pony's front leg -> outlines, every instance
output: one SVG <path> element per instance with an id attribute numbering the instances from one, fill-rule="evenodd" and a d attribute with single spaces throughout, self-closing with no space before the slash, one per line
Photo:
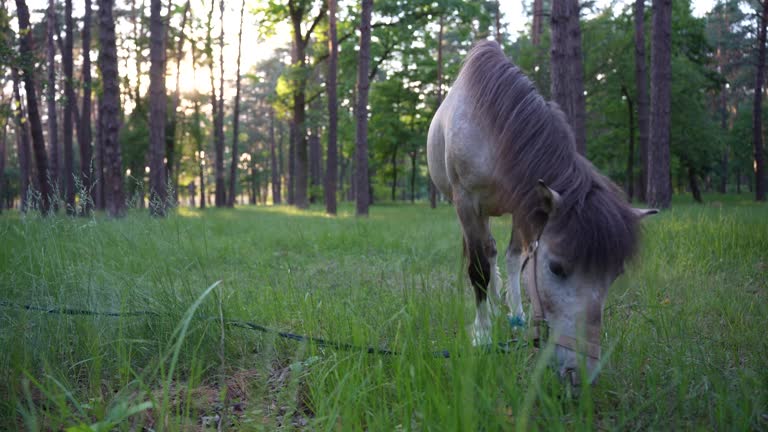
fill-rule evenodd
<path id="1" fill-rule="evenodd" d="M 522 305 L 521 296 L 520 276 L 522 261 L 522 245 L 518 235 L 513 231 L 509 246 L 506 252 L 506 259 L 509 277 L 508 288 L 506 294 L 506 301 L 509 308 L 508 321 L 513 328 L 525 326 L 526 320 Z"/>

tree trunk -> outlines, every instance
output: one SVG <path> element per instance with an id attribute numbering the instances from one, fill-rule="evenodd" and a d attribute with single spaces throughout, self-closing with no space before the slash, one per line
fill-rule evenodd
<path id="1" fill-rule="evenodd" d="M 103 139 L 105 197 L 107 212 L 111 217 L 122 217 L 125 213 L 125 198 L 123 188 L 123 177 L 121 151 L 118 139 L 118 135 L 120 127 L 120 95 L 117 54 L 115 32 L 115 23 L 113 17 L 114 0 L 99 0 L 99 35 L 100 45 L 98 61 L 102 79 L 102 97 L 99 106 L 99 125 Z"/>
<path id="2" fill-rule="evenodd" d="M 224 168 L 224 148 L 225 140 L 223 128 L 224 112 L 224 57 L 223 53 L 224 49 L 224 29 L 225 25 L 224 20 L 224 0 L 219 1 L 221 31 L 219 35 L 220 54 L 219 58 L 220 70 L 220 81 L 218 105 L 218 119 L 216 124 L 215 171 L 216 192 L 215 199 L 215 203 L 216 207 L 223 207 L 227 205 L 226 196 L 226 186 Z"/>
<path id="3" fill-rule="evenodd" d="M 171 123 L 168 125 L 171 138 L 166 140 L 166 155 L 167 161 L 166 168 L 166 172 L 169 179 L 173 179 L 174 193 L 178 194 L 179 187 L 178 182 L 178 171 L 174 169 L 175 164 L 177 160 L 175 148 L 175 144 L 177 137 L 181 138 L 181 134 L 177 133 L 177 128 L 179 121 L 179 116 L 177 111 L 180 101 L 180 81 L 181 63 L 183 59 L 184 53 L 183 49 L 185 41 L 185 30 L 190 8 L 190 0 L 187 0 L 184 6 L 180 33 L 175 52 L 176 70 L 176 82 L 173 103 L 171 110 Z"/>
<path id="4" fill-rule="evenodd" d="M 241 59 L 242 43 L 243 21 L 245 6 L 245 0 L 243 0 L 241 8 L 240 19 L 240 24 L 238 38 L 238 51 L 236 77 L 236 92 L 234 104 L 233 121 L 232 159 L 230 167 L 229 190 L 228 199 L 227 203 L 228 207 L 233 207 L 235 203 L 235 197 L 237 180 L 238 152 L 239 130 L 240 92 L 241 94 Z"/>
<path id="5" fill-rule="evenodd" d="M 15 67 L 12 67 L 13 90 L 16 109 L 14 110 L 16 119 L 17 155 L 19 166 L 20 207 L 22 213 L 26 212 L 28 204 L 28 198 L 27 194 L 29 189 L 31 157 L 30 152 L 28 125 L 29 123 L 24 116 L 23 105 L 20 93 L 20 79 L 18 71 Z"/>
<path id="6" fill-rule="evenodd" d="M 697 182 L 694 168 L 689 164 L 687 168 L 688 179 L 689 181 L 689 186 L 694 200 L 698 203 L 703 203 L 702 195 Z"/>
<path id="7" fill-rule="evenodd" d="M 495 0 L 495 37 L 498 44 L 502 45 L 501 25 L 501 21 L 500 0 Z"/>
<path id="8" fill-rule="evenodd" d="M 288 205 L 295 205 L 295 158 L 295 149 L 296 147 L 295 142 L 296 136 L 295 125 L 292 118 L 289 128 L 289 136 L 288 159 L 288 179 L 287 183 L 288 191 Z"/>
<path id="9" fill-rule="evenodd" d="M 753 113 L 753 137 L 754 157 L 755 201 L 766 201 L 765 164 L 762 131 L 762 99 L 765 70 L 766 48 L 766 27 L 768 23 L 768 0 L 764 0 L 761 5 L 762 7 L 758 37 L 758 57 L 755 86 Z"/>
<path id="10" fill-rule="evenodd" d="M 19 54 L 25 61 L 25 66 L 23 70 L 23 77 L 27 99 L 27 110 L 31 133 L 40 191 L 42 197 L 41 208 L 43 214 L 47 214 L 50 208 L 50 191 L 48 179 L 49 172 L 48 167 L 48 162 L 38 106 L 32 59 L 34 55 L 33 39 L 29 19 L 30 15 L 25 0 L 16 0 L 19 27 L 20 41 Z"/>
<path id="11" fill-rule="evenodd" d="M 8 118 L 3 123 L 2 131 L 2 135 L 0 137 L 0 213 L 2 213 L 3 206 L 6 201 L 7 196 L 7 183 L 5 177 L 6 153 L 7 148 L 6 144 L 7 138 Z"/>
<path id="12" fill-rule="evenodd" d="M 437 81 L 438 85 L 437 104 L 437 109 L 441 105 L 443 97 L 443 60 L 442 56 L 443 50 L 444 20 L 445 17 L 441 16 L 439 21 L 438 40 L 437 65 Z M 429 185 L 428 183 L 430 207 L 435 210 L 437 201 L 437 189 L 430 175 L 429 178 Z"/>
<path id="13" fill-rule="evenodd" d="M 670 206 L 671 200 L 670 173 L 670 150 L 671 90 L 671 0 L 653 0 L 653 23 L 651 71 L 651 100 L 650 137 L 648 145 L 648 184 L 646 196 L 649 205 L 659 208 L 666 208 Z"/>
<path id="14" fill-rule="evenodd" d="M 535 46 L 539 46 L 541 41 L 541 35 L 543 31 L 542 19 L 544 14 L 543 11 L 543 0 L 534 0 L 533 5 L 533 11 L 532 34 L 532 44 Z"/>
<path id="15" fill-rule="evenodd" d="M 99 95 L 98 100 L 97 113 L 95 113 L 97 126 L 95 147 L 96 153 L 96 166 L 95 185 L 96 193 L 95 206 L 100 210 L 105 210 L 106 208 L 104 170 L 105 165 L 103 143 L 103 132 L 100 126 L 100 106 L 103 100 L 103 98 Z"/>
<path id="16" fill-rule="evenodd" d="M 72 14 L 72 0 L 65 0 L 65 27 L 64 50 L 62 54 L 62 58 L 64 77 L 64 87 L 65 99 L 63 121 L 63 135 L 64 166 L 63 173 L 64 177 L 62 183 L 64 190 L 65 201 L 67 208 L 67 212 L 71 214 L 75 212 L 75 200 L 73 142 L 73 131 L 74 127 L 73 114 L 76 109 L 73 78 L 73 32 L 74 22 Z"/>
<path id="17" fill-rule="evenodd" d="M 283 195 L 282 191 L 284 191 L 288 184 L 284 180 L 285 175 L 284 166 L 284 129 L 282 121 L 278 121 L 279 140 L 278 141 L 278 167 L 279 175 L 280 179 L 279 186 L 281 192 L 281 196 Z"/>
<path id="18" fill-rule="evenodd" d="M 93 206 L 92 188 L 94 175 L 92 160 L 91 97 L 92 99 L 91 87 L 92 83 L 91 72 L 90 47 L 92 12 L 91 0 L 85 0 L 85 7 L 84 22 L 82 34 L 82 53 L 83 57 L 82 76 L 83 91 L 82 110 L 80 115 L 78 144 L 80 151 L 80 161 L 81 167 L 80 174 L 84 195 L 80 198 L 85 201 L 80 206 L 84 215 L 90 214 Z"/>
<path id="19" fill-rule="evenodd" d="M 307 195 L 308 181 L 308 144 L 305 127 L 306 81 L 302 73 L 306 67 L 305 52 L 306 45 L 303 40 L 301 26 L 303 11 L 298 8 L 291 15 L 294 38 L 292 54 L 292 64 L 301 71 L 301 77 L 296 81 L 293 96 L 293 115 L 292 122 L 294 161 L 294 171 L 291 176 L 292 180 L 294 204 L 299 208 L 308 208 Z"/>
<path id="20" fill-rule="evenodd" d="M 211 92 L 212 127 L 211 139 L 214 150 L 214 170 L 218 163 L 218 132 L 219 126 L 218 103 L 217 90 L 215 82 L 215 75 L 213 51 L 213 42 L 212 35 L 213 17 L 216 2 L 213 0 L 211 2 L 211 8 L 208 15 L 207 24 L 206 43 L 205 47 L 210 76 Z M 215 192 L 216 201 L 218 200 L 219 192 Z M 201 175 L 203 175 L 203 170 L 201 167 Z M 204 207 L 205 200 L 203 200 Z"/>
<path id="21" fill-rule="evenodd" d="M 634 139 L 635 135 L 634 114 L 633 103 L 626 87 L 622 85 L 622 92 L 627 101 L 628 115 L 629 141 L 626 177 L 626 191 L 630 202 L 632 201 L 634 193 Z"/>
<path id="22" fill-rule="evenodd" d="M 645 44 L 644 13 L 645 0 L 636 0 L 634 8 L 635 36 L 635 72 L 638 115 L 640 165 L 639 174 L 638 200 L 646 203 L 646 192 L 648 185 L 647 175 L 648 169 L 648 148 L 649 122 L 649 107 Z"/>
<path id="23" fill-rule="evenodd" d="M 578 0 L 553 1 L 551 15 L 551 95 L 553 100 L 558 103 L 566 115 L 574 133 L 577 151 L 582 155 L 586 155 L 585 100 L 583 85 L 583 68 L 581 50 L 581 41 Z"/>
<path id="24" fill-rule="evenodd" d="M 55 0 L 49 0 L 49 4 L 47 12 L 47 62 L 48 64 L 46 94 L 47 102 L 48 124 L 48 140 L 50 155 L 50 183 L 55 191 L 59 191 L 59 169 L 58 162 L 59 160 L 57 111 L 56 100 L 56 63 L 55 59 L 56 51 L 54 40 L 54 36 L 56 33 L 56 23 Z M 56 204 L 54 201 L 54 208 Z"/>
<path id="25" fill-rule="evenodd" d="M 392 154 L 391 161 L 393 173 L 393 179 L 391 189 L 391 199 L 393 202 L 396 201 L 397 176 L 397 149 L 396 147 Z"/>
<path id="26" fill-rule="evenodd" d="M 368 207 L 370 202 L 368 170 L 368 139 L 367 135 L 368 115 L 367 106 L 368 102 L 369 80 L 371 29 L 371 18 L 373 6 L 373 0 L 362 0 L 362 11 L 360 33 L 360 45 L 358 63 L 358 73 L 357 84 L 358 96 L 356 112 L 356 158 L 355 162 L 356 180 L 356 215 L 361 216 L 367 216 L 369 211 Z"/>
<path id="27" fill-rule="evenodd" d="M 331 215 L 337 215 L 337 204 L 336 195 L 338 172 L 338 154 L 337 145 L 338 111 L 337 82 L 338 56 L 338 47 L 336 21 L 336 0 L 328 0 L 329 36 L 329 51 L 328 70 L 326 86 L 328 97 L 328 114 L 329 118 L 328 133 L 328 140 L 325 182 L 325 192 L 326 212 Z"/>
<path id="28" fill-rule="evenodd" d="M 161 0 L 151 0 L 150 6 L 151 10 L 150 19 L 150 108 L 149 112 L 150 146 L 150 192 L 149 196 L 150 204 L 150 214 L 154 216 L 165 216 L 166 212 L 167 195 L 165 165 L 164 159 L 165 155 L 165 136 L 167 101 L 165 78 L 165 28 L 161 14 L 163 5 Z"/>
<path id="29" fill-rule="evenodd" d="M 271 176 L 272 190 L 273 204 L 277 205 L 281 204 L 281 195 L 280 172 L 277 160 L 275 135 L 274 128 L 274 109 L 270 108 L 269 114 L 270 124 L 269 136 L 270 142 L 270 154 Z"/>
<path id="30" fill-rule="evenodd" d="M 320 144 L 320 139 L 317 131 L 312 131 L 308 139 L 309 151 L 309 170 L 310 178 L 309 199 L 310 203 L 316 203 L 316 198 L 314 192 L 316 186 L 320 185 L 320 161 L 321 157 Z"/>

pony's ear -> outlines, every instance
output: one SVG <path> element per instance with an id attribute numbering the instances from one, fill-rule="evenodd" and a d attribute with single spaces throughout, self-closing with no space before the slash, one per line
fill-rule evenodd
<path id="1" fill-rule="evenodd" d="M 659 209 L 646 209 L 634 208 L 632 209 L 635 215 L 638 219 L 642 219 L 648 216 L 653 215 L 659 213 Z"/>
<path id="2" fill-rule="evenodd" d="M 545 182 L 541 179 L 539 179 L 536 188 L 542 203 L 542 207 L 545 212 L 550 216 L 554 214 L 559 206 L 562 200 L 560 194 L 547 186 Z"/>

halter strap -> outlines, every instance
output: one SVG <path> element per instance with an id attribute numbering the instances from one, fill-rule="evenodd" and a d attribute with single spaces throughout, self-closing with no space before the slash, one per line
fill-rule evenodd
<path id="1" fill-rule="evenodd" d="M 533 280 L 532 289 L 526 289 L 532 303 L 533 313 L 531 332 L 530 336 L 535 347 L 539 348 L 542 340 L 547 341 L 550 337 L 550 328 L 545 316 L 538 289 L 537 266 L 536 254 L 540 243 L 540 236 L 528 246 L 524 260 L 521 265 L 520 276 L 522 282 L 523 274 L 526 266 L 531 259 L 533 259 Z M 586 328 L 586 339 L 563 335 L 559 335 L 554 344 L 585 355 L 595 360 L 599 360 L 601 355 L 600 334 L 600 326 L 588 325 Z"/>

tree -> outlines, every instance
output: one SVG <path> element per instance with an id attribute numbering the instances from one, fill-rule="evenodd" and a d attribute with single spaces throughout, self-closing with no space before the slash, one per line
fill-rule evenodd
<path id="1" fill-rule="evenodd" d="M 118 135 L 120 127 L 120 93 L 115 32 L 115 24 L 113 16 L 114 0 L 99 0 L 99 39 L 100 45 L 98 63 L 102 79 L 102 93 L 99 104 L 99 124 L 104 155 L 104 191 L 106 208 L 108 213 L 111 217 L 122 217 L 125 213 L 125 198 L 123 188 L 123 179 L 121 151 L 118 140 Z"/>
<path id="2" fill-rule="evenodd" d="M 371 32 L 371 17 L 373 6 L 373 0 L 362 0 L 362 6 L 360 32 L 360 44 L 358 66 L 356 120 L 357 120 L 356 135 L 355 167 L 356 171 L 356 215 L 361 216 L 367 216 L 370 201 L 368 171 L 368 138 L 367 134 L 369 77 Z"/>
<path id="3" fill-rule="evenodd" d="M 241 56 L 242 46 L 243 20 L 245 8 L 245 0 L 243 0 L 240 15 L 240 28 L 238 38 L 238 50 L 236 80 L 236 91 L 233 118 L 233 131 L 232 158 L 230 168 L 229 191 L 227 204 L 230 208 L 234 206 L 236 190 L 235 187 L 237 180 L 238 149 L 239 131 L 240 100 L 241 86 Z"/>
<path id="4" fill-rule="evenodd" d="M 33 65 L 34 48 L 30 24 L 30 14 L 25 0 L 16 0 L 19 28 L 20 47 L 19 52 L 22 65 L 23 78 L 27 100 L 27 112 L 31 132 L 33 149 L 36 163 L 37 173 L 41 197 L 41 210 L 43 214 L 47 214 L 50 208 L 50 189 L 48 177 L 48 161 L 42 129 L 42 125 L 38 108 L 36 84 Z"/>
<path id="5" fill-rule="evenodd" d="M 310 10 L 312 1 L 288 0 L 288 11 L 292 27 L 293 45 L 292 56 L 293 78 L 293 115 L 291 125 L 292 139 L 295 155 L 295 172 L 291 175 L 294 188 L 294 199 L 296 207 L 303 208 L 308 208 L 308 144 L 305 124 L 306 116 L 306 98 L 307 76 L 306 51 L 312 35 L 317 25 L 324 16 L 327 4 L 323 1 L 319 12 L 306 32 L 302 31 L 302 25 L 306 16 Z"/>
<path id="6" fill-rule="evenodd" d="M 224 142 L 225 140 L 223 128 L 224 116 L 224 69 L 224 29 L 225 25 L 224 20 L 224 0 L 220 0 L 219 4 L 220 14 L 220 21 L 219 48 L 220 82 L 217 115 L 217 119 L 214 132 L 216 137 L 215 142 L 215 164 L 214 168 L 215 172 L 215 203 L 216 207 L 222 207 L 226 205 L 226 187 L 224 175 Z"/>
<path id="7" fill-rule="evenodd" d="M 337 187 L 338 167 L 337 133 L 338 123 L 338 103 L 337 84 L 338 62 L 338 46 L 336 22 L 336 0 L 328 0 L 328 18 L 329 22 L 328 37 L 328 48 L 329 52 L 328 67 L 326 86 L 328 97 L 328 139 L 325 184 L 325 192 L 326 212 L 332 215 L 336 215 L 337 211 L 336 192 Z"/>
<path id="8" fill-rule="evenodd" d="M 668 208 L 671 202 L 670 161 L 670 127 L 671 107 L 670 92 L 672 71 L 671 58 L 671 20 L 672 4 L 671 0 L 653 0 L 653 24 L 651 70 L 651 115 L 649 124 L 650 130 L 650 140 L 648 144 L 648 171 L 646 199 L 651 206 L 661 208 Z"/>
<path id="9" fill-rule="evenodd" d="M 30 161 L 28 121 L 24 114 L 22 100 L 20 94 L 20 79 L 17 67 L 11 67 L 12 74 L 14 102 L 16 107 L 14 111 L 15 113 L 17 145 L 17 157 L 19 165 L 19 176 L 20 208 L 21 212 L 26 212 L 28 205 L 28 195 L 30 175 Z"/>
<path id="10" fill-rule="evenodd" d="M 755 79 L 755 85 L 753 111 L 753 138 L 755 185 L 755 201 L 766 201 L 765 159 L 763 146 L 762 127 L 762 99 L 765 71 L 766 49 L 766 28 L 768 24 L 768 0 L 764 0 L 761 5 L 762 9 L 760 16 L 758 35 L 758 58 Z"/>
<path id="11" fill-rule="evenodd" d="M 150 213 L 154 216 L 165 216 L 167 196 L 165 165 L 164 159 L 165 155 L 165 135 L 167 100 L 165 81 L 165 28 L 161 14 L 162 0 L 151 0 L 150 5 L 150 90 L 149 130 L 150 146 Z"/>
<path id="12" fill-rule="evenodd" d="M 50 153 L 50 182 L 53 186 L 54 190 L 59 191 L 59 173 L 58 130 L 56 104 L 56 49 L 54 41 L 54 36 L 56 33 L 56 21 L 55 0 L 49 0 L 47 14 L 47 65 L 48 69 L 46 90 L 48 121 L 48 141 Z"/>
<path id="13" fill-rule="evenodd" d="M 62 58 L 64 77 L 64 87 L 65 99 L 63 121 L 63 142 L 64 160 L 63 179 L 64 195 L 68 213 L 73 213 L 75 210 L 75 193 L 74 178 L 75 174 L 74 165 L 73 147 L 74 111 L 77 109 L 75 99 L 73 69 L 73 32 L 74 22 L 72 14 L 72 0 L 65 0 L 65 21 L 66 25 L 65 29 L 64 50 L 62 54 Z"/>
<path id="14" fill-rule="evenodd" d="M 645 47 L 644 10 L 645 0 L 636 0 L 634 7 L 634 18 L 635 30 L 634 34 L 635 50 L 635 73 L 639 136 L 638 140 L 640 160 L 638 200 L 646 202 L 648 151 L 649 117 L 649 107 Z"/>
<path id="15" fill-rule="evenodd" d="M 91 0 L 85 0 L 85 6 L 84 21 L 82 35 L 82 54 L 83 58 L 82 73 L 83 95 L 78 142 L 80 150 L 81 179 L 85 194 L 85 197 L 80 197 L 86 201 L 80 205 L 86 215 L 90 213 L 93 202 L 91 195 L 91 190 L 93 182 L 92 156 L 91 141 L 92 143 L 91 114 L 92 81 L 91 74 L 91 65 L 90 52 L 91 32 L 92 10 Z"/>
<path id="16" fill-rule="evenodd" d="M 578 0 L 553 1 L 551 15 L 551 89 L 552 99 L 558 103 L 565 113 L 573 130 L 576 142 L 577 151 L 582 155 L 586 155 L 586 116 L 583 80 L 584 74 L 583 69 L 581 47 L 581 36 L 579 18 L 579 7 Z"/>
<path id="17" fill-rule="evenodd" d="M 272 185 L 272 190 L 273 204 L 281 204 L 282 201 L 281 196 L 280 170 L 276 152 L 276 146 L 274 128 L 275 118 L 274 108 L 269 108 L 269 118 L 270 124 L 269 128 L 270 152 L 271 181 Z"/>
<path id="18" fill-rule="evenodd" d="M 177 126 L 179 122 L 179 114 L 176 112 L 180 102 L 180 82 L 181 64 L 184 53 L 183 49 L 185 41 L 185 31 L 188 17 L 190 10 L 190 0 L 187 0 L 182 11 L 182 21 L 178 40 L 175 53 L 176 57 L 176 83 L 173 101 L 172 102 L 170 123 L 169 126 L 171 139 L 166 139 L 166 155 L 168 162 L 166 165 L 166 171 L 170 181 L 172 181 L 174 186 L 174 192 L 178 193 L 179 184 L 178 183 L 178 171 L 174 169 L 174 164 L 177 159 L 175 144 L 177 136 Z"/>

